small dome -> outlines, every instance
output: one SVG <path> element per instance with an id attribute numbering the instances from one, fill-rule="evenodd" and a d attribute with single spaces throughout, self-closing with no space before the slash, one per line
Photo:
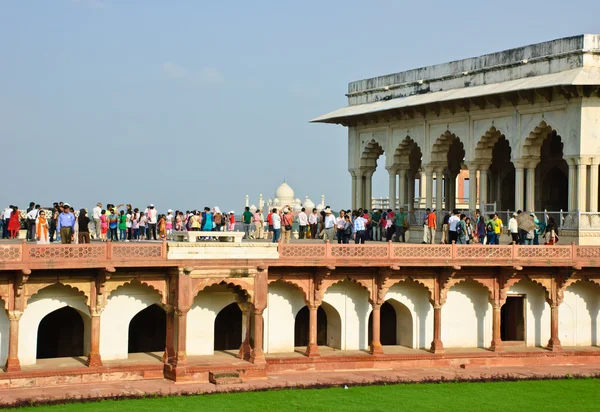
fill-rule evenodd
<path id="1" fill-rule="evenodd" d="M 293 199 L 294 197 L 294 192 L 292 188 L 286 183 L 284 182 L 276 189 L 275 196 L 280 199 Z"/>
<path id="2" fill-rule="evenodd" d="M 293 211 L 296 212 L 300 212 L 302 208 L 303 207 L 299 204 L 301 203 L 296 203 L 293 207 Z"/>
<path id="3" fill-rule="evenodd" d="M 320 204 L 316 206 L 317 210 L 318 212 L 319 210 L 319 212 L 325 208 L 326 207 L 322 204 Z"/>
<path id="4" fill-rule="evenodd" d="M 300 205 L 301 203 L 300 199 L 298 198 L 297 197 L 294 201 L 294 203 Z"/>
<path id="5" fill-rule="evenodd" d="M 257 210 L 257 208 L 254 204 L 249 207 L 251 208 L 249 208 L 252 213 L 255 213 Z"/>
<path id="6" fill-rule="evenodd" d="M 280 201 L 278 197 L 275 197 L 274 201 L 273 199 L 273 204 L 275 205 L 279 205 L 280 203 Z"/>
<path id="7" fill-rule="evenodd" d="M 315 206 L 314 202 L 313 202 L 309 199 L 307 199 L 304 204 L 304 207 L 308 210 L 312 211 L 312 210 Z"/>

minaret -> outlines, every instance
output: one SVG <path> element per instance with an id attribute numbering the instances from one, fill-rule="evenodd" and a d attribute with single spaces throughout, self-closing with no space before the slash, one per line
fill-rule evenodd
<path id="1" fill-rule="evenodd" d="M 246 195 L 245 200 L 245 207 L 249 207 L 249 197 L 250 196 Z"/>
<path id="2" fill-rule="evenodd" d="M 258 207 L 261 211 L 262 210 L 264 206 L 263 195 L 261 194 L 259 194 L 259 198 Z"/>
<path id="3" fill-rule="evenodd" d="M 321 197 L 321 203 L 323 206 L 323 207 L 327 206 L 325 204 L 325 197 L 323 194 Z"/>

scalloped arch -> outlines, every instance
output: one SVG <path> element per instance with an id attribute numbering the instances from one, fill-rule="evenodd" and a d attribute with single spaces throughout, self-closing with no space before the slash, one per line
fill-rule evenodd
<path id="1" fill-rule="evenodd" d="M 58 285 L 62 288 L 72 291 L 76 294 L 82 296 L 86 305 L 89 305 L 88 298 L 85 292 L 74 286 L 68 285 L 58 281 L 51 284 L 43 285 L 36 285 L 37 287 L 30 285 L 30 291 L 32 290 L 32 286 L 36 290 L 28 296 L 26 296 L 25 303 L 25 307 L 29 301 L 43 290 Z"/>
<path id="2" fill-rule="evenodd" d="M 600 284 L 597 280 L 595 281 L 591 279 L 581 278 L 577 278 L 579 279 L 571 279 L 565 283 L 564 287 L 562 289 L 566 291 L 569 287 L 573 286 L 579 283 L 586 284 L 590 284 L 600 291 Z"/>
<path id="3" fill-rule="evenodd" d="M 424 280 L 416 278 L 409 276 L 402 279 L 389 279 L 394 281 L 388 285 L 386 281 L 386 295 L 390 288 L 397 284 L 404 283 L 411 283 L 419 286 L 423 288 L 427 291 L 428 295 L 428 299 L 431 301 L 434 297 L 434 293 L 433 288 L 430 287 Z"/>
<path id="4" fill-rule="evenodd" d="M 465 282 L 472 282 L 477 284 L 481 286 L 487 290 L 488 294 L 488 300 L 493 299 L 493 290 L 487 285 L 480 280 L 469 276 L 462 278 L 452 278 L 445 284 L 440 293 L 441 297 L 440 301 L 444 304 L 447 298 L 447 294 L 453 287 Z"/>
<path id="5" fill-rule="evenodd" d="M 238 290 L 242 292 L 246 296 L 250 299 L 247 299 L 252 302 L 254 297 L 253 290 L 253 285 L 250 283 L 242 281 L 240 279 L 224 278 L 212 278 L 200 279 L 198 283 L 195 285 L 193 294 L 194 298 L 201 292 L 205 289 L 211 286 L 216 285 L 224 285 L 234 290 Z"/>
<path id="6" fill-rule="evenodd" d="M 161 303 L 165 304 L 166 299 L 163 292 L 145 281 L 140 280 L 136 278 L 131 279 L 120 283 L 116 284 L 112 284 L 117 286 L 115 287 L 111 287 L 109 292 L 105 293 L 107 298 L 110 298 L 111 294 L 116 291 L 127 286 L 134 286 L 139 285 L 148 288 L 154 292 L 159 294 Z"/>
<path id="7" fill-rule="evenodd" d="M 476 161 L 481 161 L 487 163 L 492 163 L 492 155 L 493 149 L 495 145 L 501 138 L 504 134 L 493 126 L 491 126 L 485 134 L 481 136 L 476 146 L 475 151 L 475 155 Z"/>
<path id="8" fill-rule="evenodd" d="M 553 127 L 542 120 L 529 134 L 523 141 L 522 152 L 522 158 L 526 159 L 537 158 L 541 157 L 541 147 L 544 141 L 550 133 L 557 131 Z"/>
<path id="9" fill-rule="evenodd" d="M 302 281 L 282 277 L 277 279 L 270 279 L 268 282 L 269 285 L 279 282 L 281 283 L 290 285 L 301 292 L 304 300 L 308 305 L 309 299 L 309 293 L 308 288 L 304 285 Z"/>
<path id="10" fill-rule="evenodd" d="M 324 295 L 330 287 L 338 283 L 341 283 L 345 281 L 348 281 L 357 285 L 366 290 L 370 299 L 372 295 L 372 292 L 370 287 L 364 284 L 361 280 L 353 279 L 349 277 L 345 277 L 338 279 L 329 279 L 323 281 L 323 285 L 321 289 L 321 297 L 325 296 Z"/>

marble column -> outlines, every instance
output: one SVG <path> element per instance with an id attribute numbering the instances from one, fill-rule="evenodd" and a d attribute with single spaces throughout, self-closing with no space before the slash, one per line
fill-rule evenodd
<path id="1" fill-rule="evenodd" d="M 99 352 L 100 330 L 100 317 L 102 310 L 100 309 L 94 309 L 91 311 L 90 346 L 90 351 L 88 355 L 87 364 L 88 367 L 95 367 L 102 366 L 101 356 Z"/>
<path id="2" fill-rule="evenodd" d="M 264 308 L 254 308 L 254 347 L 252 351 L 251 358 L 252 363 L 266 363 L 265 358 L 263 350 L 263 314 Z"/>
<path id="3" fill-rule="evenodd" d="M 447 212 L 451 210 L 450 203 L 450 173 L 446 170 L 444 173 L 445 184 L 444 182 L 444 199 L 445 197 L 444 204 L 444 208 Z"/>
<path id="4" fill-rule="evenodd" d="M 526 199 L 525 206 L 526 210 L 531 212 L 535 210 L 535 166 L 531 167 L 531 166 L 526 169 L 526 196 L 525 194 Z"/>
<path id="5" fill-rule="evenodd" d="M 363 193 L 364 185 L 363 172 L 361 171 L 356 171 L 356 177 L 357 181 L 356 190 L 356 201 L 355 210 L 359 208 L 364 207 L 364 191 Z"/>
<path id="6" fill-rule="evenodd" d="M 371 354 L 375 355 L 378 354 L 383 354 L 383 349 L 380 340 L 380 325 L 381 305 L 373 304 L 372 307 L 372 341 L 370 347 Z"/>
<path id="7" fill-rule="evenodd" d="M 422 177 L 423 179 L 424 177 L 425 185 L 425 196 L 426 198 L 425 207 L 431 209 L 433 206 L 433 172 L 432 170 L 428 168 L 427 170 L 422 173 Z M 424 172 L 425 174 L 424 176 L 423 174 Z"/>
<path id="8" fill-rule="evenodd" d="M 570 159 L 568 162 L 569 169 L 568 192 L 568 211 L 572 212 L 576 211 L 577 205 L 577 166 L 574 160 Z"/>
<path id="9" fill-rule="evenodd" d="M 480 210 L 484 211 L 485 209 L 484 205 L 488 202 L 488 166 L 484 166 L 479 170 L 480 175 L 479 188 L 480 206 Z"/>
<path id="10" fill-rule="evenodd" d="M 598 188 L 599 182 L 598 180 L 599 176 L 599 172 L 598 165 L 595 158 L 592 158 L 590 163 L 589 184 L 589 206 L 588 208 L 590 212 L 598 212 Z"/>
<path id="11" fill-rule="evenodd" d="M 411 212 L 414 208 L 415 190 L 415 173 L 411 171 L 411 172 L 408 173 L 407 186 L 408 184 L 407 193 L 407 200 L 406 204 L 408 205 L 408 209 L 407 212 Z"/>
<path id="12" fill-rule="evenodd" d="M 558 332 L 558 304 L 554 302 L 550 302 L 551 310 L 551 337 L 548 343 L 548 349 L 555 352 L 562 351 L 562 348 Z"/>
<path id="13" fill-rule="evenodd" d="M 251 322 L 252 308 L 252 304 L 247 302 L 238 302 L 238 306 L 239 306 L 242 312 L 242 340 L 240 348 L 237 357 L 245 360 L 249 360 L 251 356 L 250 338 Z"/>
<path id="14" fill-rule="evenodd" d="M 389 178 L 389 208 L 393 210 L 395 210 L 396 206 L 396 169 L 392 168 L 390 168 L 389 170 L 388 168 Z"/>
<path id="15" fill-rule="evenodd" d="M 318 347 L 317 338 L 317 318 L 319 305 L 314 306 L 309 306 L 309 330 L 308 343 L 306 351 L 306 356 L 313 357 L 320 356 Z"/>
<path id="16" fill-rule="evenodd" d="M 501 337 L 501 305 L 498 303 L 493 303 L 493 319 L 492 340 L 490 350 L 497 352 L 501 352 L 504 351 L 503 344 Z"/>
<path id="17" fill-rule="evenodd" d="M 524 167 L 515 165 L 515 210 L 523 210 L 524 208 L 523 196 L 524 192 Z"/>
<path id="18" fill-rule="evenodd" d="M 5 368 L 6 372 L 15 372 L 21 370 L 18 355 L 19 322 L 21 317 L 23 313 L 19 311 L 8 311 L 9 323 L 9 338 L 8 357 Z"/>
<path id="19" fill-rule="evenodd" d="M 438 213 L 442 211 L 443 205 L 442 200 L 443 202 L 443 169 L 439 167 L 436 171 L 436 204 L 435 208 Z"/>
<path id="20" fill-rule="evenodd" d="M 401 168 L 398 172 L 398 193 L 399 203 L 398 207 L 402 207 L 408 203 L 407 198 L 407 186 L 406 182 L 407 176 L 407 169 Z"/>
<path id="21" fill-rule="evenodd" d="M 472 166 L 469 169 L 469 209 L 474 212 L 477 208 L 478 203 L 477 202 L 477 173 L 478 171 L 476 166 Z M 484 209 L 481 209 L 481 212 L 484 213 Z"/>
<path id="22" fill-rule="evenodd" d="M 582 160 L 584 159 L 579 159 L 577 166 L 577 210 L 584 213 L 587 209 L 587 184 L 588 186 L 587 177 L 587 165 Z"/>
<path id="23" fill-rule="evenodd" d="M 363 207 L 369 210 L 373 209 L 372 208 L 372 178 L 374 171 L 374 170 L 370 171 L 367 171 L 365 175 L 365 199 Z"/>
<path id="24" fill-rule="evenodd" d="M 441 305 L 434 305 L 434 327 L 433 340 L 431 344 L 431 352 L 436 353 L 443 353 L 444 351 L 443 344 L 441 340 Z"/>
<path id="25" fill-rule="evenodd" d="M 352 182 L 352 210 L 356 210 L 357 208 L 357 199 L 358 193 L 357 195 L 358 185 L 358 180 L 357 176 L 355 172 L 351 172 Z"/>

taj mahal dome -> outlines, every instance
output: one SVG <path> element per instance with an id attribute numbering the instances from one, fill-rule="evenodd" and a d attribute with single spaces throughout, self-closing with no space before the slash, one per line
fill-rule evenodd
<path id="1" fill-rule="evenodd" d="M 246 194 L 245 206 L 250 208 L 251 211 L 254 212 L 259 209 L 264 211 L 265 206 L 269 209 L 276 208 L 280 209 L 289 205 L 292 209 L 293 212 L 300 212 L 302 207 L 305 207 L 307 211 L 316 208 L 319 212 L 325 208 L 325 196 L 321 195 L 320 203 L 316 204 L 306 195 L 304 201 L 301 201 L 300 198 L 295 198 L 295 191 L 284 181 L 275 191 L 273 200 L 270 198 L 265 201 L 262 194 L 259 193 L 258 204 L 250 204 L 249 196 Z"/>

